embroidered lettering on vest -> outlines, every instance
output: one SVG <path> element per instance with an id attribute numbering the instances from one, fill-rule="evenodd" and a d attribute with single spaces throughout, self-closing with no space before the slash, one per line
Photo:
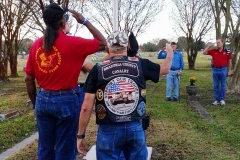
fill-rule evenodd
<path id="1" fill-rule="evenodd" d="M 114 76 L 119 75 L 127 74 L 135 77 L 139 76 L 139 70 L 137 64 L 129 62 L 128 63 L 124 62 L 113 62 L 113 63 L 106 65 L 105 65 L 102 67 L 103 79 L 108 79 Z"/>

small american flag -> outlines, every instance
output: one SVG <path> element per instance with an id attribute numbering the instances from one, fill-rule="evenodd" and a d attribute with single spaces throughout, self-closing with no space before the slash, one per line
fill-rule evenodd
<path id="1" fill-rule="evenodd" d="M 133 92 L 135 91 L 131 84 L 128 82 L 121 81 L 114 83 L 109 89 L 109 94 L 123 92 Z"/>

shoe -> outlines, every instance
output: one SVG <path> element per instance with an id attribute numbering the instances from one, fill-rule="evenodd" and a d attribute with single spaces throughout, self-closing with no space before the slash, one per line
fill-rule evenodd
<path id="1" fill-rule="evenodd" d="M 223 100 L 221 100 L 220 103 L 220 105 L 225 105 L 225 101 Z"/>
<path id="2" fill-rule="evenodd" d="M 169 98 L 166 98 L 166 101 L 171 101 L 173 99 Z"/>
<path id="3" fill-rule="evenodd" d="M 178 98 L 173 98 L 173 101 L 178 101 Z"/>
<path id="4" fill-rule="evenodd" d="M 215 101 L 211 104 L 215 105 L 218 105 L 218 101 Z"/>

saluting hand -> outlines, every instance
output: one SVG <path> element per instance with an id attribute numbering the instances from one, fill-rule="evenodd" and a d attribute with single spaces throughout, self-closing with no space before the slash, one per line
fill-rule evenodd
<path id="1" fill-rule="evenodd" d="M 85 139 L 77 139 L 77 149 L 79 153 L 85 156 L 86 156 L 88 149 L 88 145 Z"/>
<path id="2" fill-rule="evenodd" d="M 78 23 L 83 24 L 85 18 L 82 16 L 83 15 L 74 10 L 69 9 L 69 12 L 73 14 L 71 15 L 76 19 Z"/>
<path id="3" fill-rule="evenodd" d="M 172 56 L 173 52 L 173 49 L 170 44 L 166 43 L 166 48 L 165 46 L 166 49 L 166 51 L 169 55 L 169 52 Z"/>
<path id="4" fill-rule="evenodd" d="M 214 43 L 210 43 L 208 47 L 209 48 L 214 48 L 214 46 L 215 48 Z"/>

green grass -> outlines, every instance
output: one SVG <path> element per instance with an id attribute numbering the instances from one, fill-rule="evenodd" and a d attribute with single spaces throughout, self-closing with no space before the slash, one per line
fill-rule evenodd
<path id="1" fill-rule="evenodd" d="M 197 70 L 184 70 L 181 76 L 180 95 L 180 103 L 165 101 L 165 79 L 161 79 L 160 83 L 154 84 L 152 82 L 148 82 L 147 99 L 147 109 L 151 117 L 154 121 L 152 125 L 155 126 L 154 122 L 160 123 L 159 128 L 164 128 L 164 131 L 149 131 L 148 134 L 154 134 L 154 141 L 147 139 L 149 145 L 158 148 L 158 152 L 162 152 L 164 153 L 155 155 L 154 159 L 213 159 L 211 160 L 220 159 L 240 159 L 240 121 L 239 96 L 233 95 L 227 95 L 227 100 L 226 98 L 227 105 L 222 107 L 222 106 L 213 107 L 211 104 L 214 99 L 212 85 L 212 76 L 211 68 L 205 68 L 202 65 L 201 68 L 197 68 Z M 185 86 L 189 84 L 189 77 L 193 75 L 196 76 L 197 80 L 196 84 L 200 87 L 198 93 L 201 97 L 200 104 L 205 108 L 212 119 L 211 122 L 202 118 L 193 106 L 190 106 L 187 100 L 187 95 Z M 198 60 L 197 62 L 200 66 L 202 61 L 205 66 L 207 60 L 202 59 L 200 64 Z M 166 150 L 169 152 L 166 156 L 166 152 L 160 150 Z"/>
<path id="2" fill-rule="evenodd" d="M 150 126 L 146 132 L 148 146 L 153 146 L 152 160 L 199 160 L 240 160 L 240 103 L 238 95 L 226 95 L 226 106 L 211 106 L 214 99 L 212 85 L 212 74 L 210 66 L 210 61 L 208 56 L 197 57 L 196 70 L 187 70 L 187 65 L 186 56 L 184 56 L 185 65 L 185 69 L 182 73 L 181 77 L 180 94 L 180 102 L 171 102 L 165 101 L 165 77 L 161 78 L 159 83 L 156 84 L 149 81 L 147 83 L 147 113 L 151 116 Z M 10 83 L 4 84 L 0 83 L 0 88 L 12 88 L 7 95 L 0 96 L 0 112 L 13 109 L 17 110 L 22 113 L 20 117 L 14 118 L 6 121 L 0 122 L 0 152 L 10 147 L 36 131 L 33 111 L 24 104 L 28 98 L 25 89 L 25 85 L 23 81 L 23 73 L 19 70 L 20 77 L 16 79 L 11 79 Z M 198 93 L 201 98 L 200 103 L 206 109 L 212 120 L 212 122 L 202 118 L 199 113 L 187 100 L 188 96 L 185 88 L 189 83 L 189 77 L 193 75 L 197 78 L 196 84 L 200 87 Z M 30 159 L 36 157 L 37 141 L 20 151 L 15 157 L 9 159 L 16 159 L 16 157 L 25 157 L 22 159 Z M 96 125 L 87 129 L 86 139 L 91 145 L 95 143 Z M 142 57 L 147 57 L 150 53 L 144 53 Z M 156 62 L 160 62 L 160 60 L 155 59 Z"/>
<path id="3" fill-rule="evenodd" d="M 26 91 L 24 80 L 24 76 L 22 71 L 19 72 L 20 76 L 21 77 L 15 78 L 10 78 L 10 82 L 4 83 L 0 82 L 0 93 L 5 93 L 4 95 L 0 96 L 0 113 L 2 114 L 7 113 L 12 111 L 16 111 L 21 115 L 4 121 L 0 121 L 0 153 L 14 145 L 15 143 L 20 141 L 27 137 L 36 131 L 36 124 L 35 119 L 32 108 L 28 106 L 26 106 L 26 102 L 28 98 Z"/>

